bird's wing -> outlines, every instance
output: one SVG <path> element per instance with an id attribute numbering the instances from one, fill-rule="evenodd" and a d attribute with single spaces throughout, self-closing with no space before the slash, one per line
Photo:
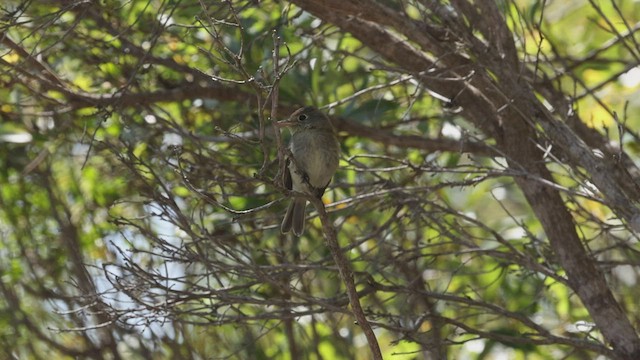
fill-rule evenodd
<path id="1" fill-rule="evenodd" d="M 292 180 L 290 171 L 289 167 L 290 161 L 290 159 L 287 159 L 286 162 L 284 174 L 284 185 L 286 189 L 291 190 L 292 190 Z"/>

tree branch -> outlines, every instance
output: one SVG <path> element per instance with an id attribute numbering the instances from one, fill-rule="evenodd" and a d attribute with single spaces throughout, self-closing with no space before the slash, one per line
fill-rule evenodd
<path id="1" fill-rule="evenodd" d="M 352 269 L 350 264 L 343 253 L 338 241 L 336 231 L 326 211 L 322 200 L 314 197 L 306 197 L 312 203 L 317 210 L 322 223 L 323 233 L 327 244 L 347 290 L 347 292 L 352 311 L 358 323 L 366 337 L 373 359 L 378 360 L 383 360 L 378 342 L 371 326 L 365 315 L 361 305 L 359 296 L 355 286 Z"/>

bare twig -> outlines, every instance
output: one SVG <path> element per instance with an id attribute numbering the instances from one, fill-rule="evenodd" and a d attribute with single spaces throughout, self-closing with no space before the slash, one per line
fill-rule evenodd
<path id="1" fill-rule="evenodd" d="M 338 268 L 342 279 L 347 291 L 352 311 L 359 325 L 362 329 L 365 335 L 371 351 L 372 358 L 378 360 L 382 360 L 382 356 L 377 339 L 360 303 L 360 298 L 355 286 L 351 265 L 344 255 L 338 241 L 336 231 L 324 207 L 322 200 L 310 196 L 309 199 L 317 210 L 322 223 L 323 232 L 327 245 Z"/>

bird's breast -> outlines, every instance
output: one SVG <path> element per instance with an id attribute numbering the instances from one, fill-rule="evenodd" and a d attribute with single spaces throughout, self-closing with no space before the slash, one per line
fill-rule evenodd
<path id="1" fill-rule="evenodd" d="M 329 182 L 337 169 L 339 160 L 339 145 L 333 133 L 324 131 L 305 131 L 294 135 L 292 139 L 291 144 L 291 150 L 296 162 L 303 172 L 307 174 L 310 184 L 316 188 L 324 188 Z M 299 186 L 302 181 L 292 173 L 292 179 L 294 183 L 294 188 Z"/>

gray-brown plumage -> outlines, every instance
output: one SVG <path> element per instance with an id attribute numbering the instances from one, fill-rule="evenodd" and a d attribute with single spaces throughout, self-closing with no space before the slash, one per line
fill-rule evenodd
<path id="1" fill-rule="evenodd" d="M 339 161 L 340 147 L 333 128 L 325 114 L 312 107 L 305 107 L 297 110 L 286 120 L 275 123 L 280 127 L 288 127 L 292 134 L 289 147 L 294 159 L 287 159 L 287 167 L 285 173 L 285 185 L 288 189 L 313 195 L 320 199 L 337 169 Z M 291 229 L 296 236 L 300 236 L 304 232 L 306 200 L 300 197 L 294 197 L 288 207 L 281 226 L 281 233 L 288 233 Z"/>

